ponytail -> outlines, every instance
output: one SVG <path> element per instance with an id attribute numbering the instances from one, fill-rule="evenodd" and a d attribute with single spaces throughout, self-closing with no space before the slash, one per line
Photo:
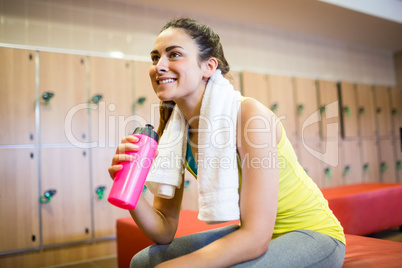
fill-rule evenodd
<path id="1" fill-rule="evenodd" d="M 173 111 L 175 104 L 175 102 L 173 101 L 161 101 L 159 110 L 160 112 L 160 119 L 159 126 L 157 132 L 160 138 L 162 136 L 163 132 L 168 121 Z"/>

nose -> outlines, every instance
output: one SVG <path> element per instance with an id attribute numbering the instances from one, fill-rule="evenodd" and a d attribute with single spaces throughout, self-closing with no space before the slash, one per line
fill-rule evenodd
<path id="1" fill-rule="evenodd" d="M 159 60 L 155 66 L 156 72 L 160 73 L 167 72 L 168 70 L 168 62 L 166 58 L 166 57 L 161 56 Z"/>

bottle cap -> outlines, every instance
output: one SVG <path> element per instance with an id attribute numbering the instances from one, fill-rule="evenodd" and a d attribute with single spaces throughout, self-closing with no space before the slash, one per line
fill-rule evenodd
<path id="1" fill-rule="evenodd" d="M 134 134 L 143 134 L 148 136 L 152 138 L 158 142 L 159 140 L 159 136 L 153 129 L 155 128 L 150 124 L 146 124 L 146 126 L 144 127 L 137 127 L 133 133 Z"/>

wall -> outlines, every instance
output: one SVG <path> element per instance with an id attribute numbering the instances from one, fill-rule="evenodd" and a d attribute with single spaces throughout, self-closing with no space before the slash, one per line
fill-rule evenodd
<path id="1" fill-rule="evenodd" d="M 172 17 L 183 14 L 175 14 L 173 7 L 150 8 L 145 5 L 140 6 L 135 4 L 110 0 L 0 0 L 0 46 L 28 46 L 35 48 L 50 50 L 71 50 L 87 54 L 108 53 L 112 51 L 120 51 L 127 57 L 144 60 L 148 60 L 150 51 L 157 34 L 165 22 Z M 341 80 L 362 83 L 395 86 L 395 73 L 393 55 L 390 51 L 375 50 L 362 46 L 349 44 L 253 25 L 240 24 L 235 21 L 223 21 L 218 18 L 190 14 L 186 14 L 212 26 L 221 37 L 227 58 L 233 69 L 330 80 Z"/>

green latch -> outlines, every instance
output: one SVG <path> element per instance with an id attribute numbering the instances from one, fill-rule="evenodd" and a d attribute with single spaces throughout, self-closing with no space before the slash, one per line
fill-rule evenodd
<path id="1" fill-rule="evenodd" d="M 104 196 L 104 192 L 106 188 L 105 186 L 100 186 L 98 187 L 97 187 L 95 192 L 96 192 L 97 195 L 99 200 L 102 200 Z"/>
<path id="2" fill-rule="evenodd" d="M 385 172 L 388 168 L 387 164 L 384 162 L 382 162 L 380 166 L 381 173 Z"/>
<path id="3" fill-rule="evenodd" d="M 350 116 L 351 114 L 351 109 L 348 107 L 344 107 L 344 110 L 347 116 Z"/>
<path id="4" fill-rule="evenodd" d="M 54 189 L 49 189 L 51 190 L 47 190 L 39 199 L 40 203 L 45 204 L 50 202 L 52 197 L 53 196 L 55 195 L 57 191 Z"/>
<path id="5" fill-rule="evenodd" d="M 397 161 L 396 166 L 397 170 L 401 170 L 402 168 L 402 162 L 401 161 Z"/>
<path id="6" fill-rule="evenodd" d="M 325 174 L 326 174 L 328 180 L 331 180 L 332 176 L 332 172 L 330 168 L 326 168 L 325 170 Z"/>
<path id="7" fill-rule="evenodd" d="M 104 96 L 97 94 L 99 95 L 95 95 L 92 99 L 93 103 L 98 104 L 103 97 Z"/>
<path id="8" fill-rule="evenodd" d="M 297 112 L 299 115 L 303 112 L 304 108 L 304 105 L 301 104 L 297 106 Z"/>
<path id="9" fill-rule="evenodd" d="M 350 166 L 346 166 L 343 171 L 343 176 L 345 176 L 351 173 L 351 169 Z"/>
<path id="10" fill-rule="evenodd" d="M 279 104 L 275 103 L 271 106 L 271 110 L 274 111 L 278 109 L 278 105 Z"/>
<path id="11" fill-rule="evenodd" d="M 363 172 L 364 172 L 368 173 L 369 171 L 369 163 L 368 165 L 367 163 L 363 165 Z"/>

